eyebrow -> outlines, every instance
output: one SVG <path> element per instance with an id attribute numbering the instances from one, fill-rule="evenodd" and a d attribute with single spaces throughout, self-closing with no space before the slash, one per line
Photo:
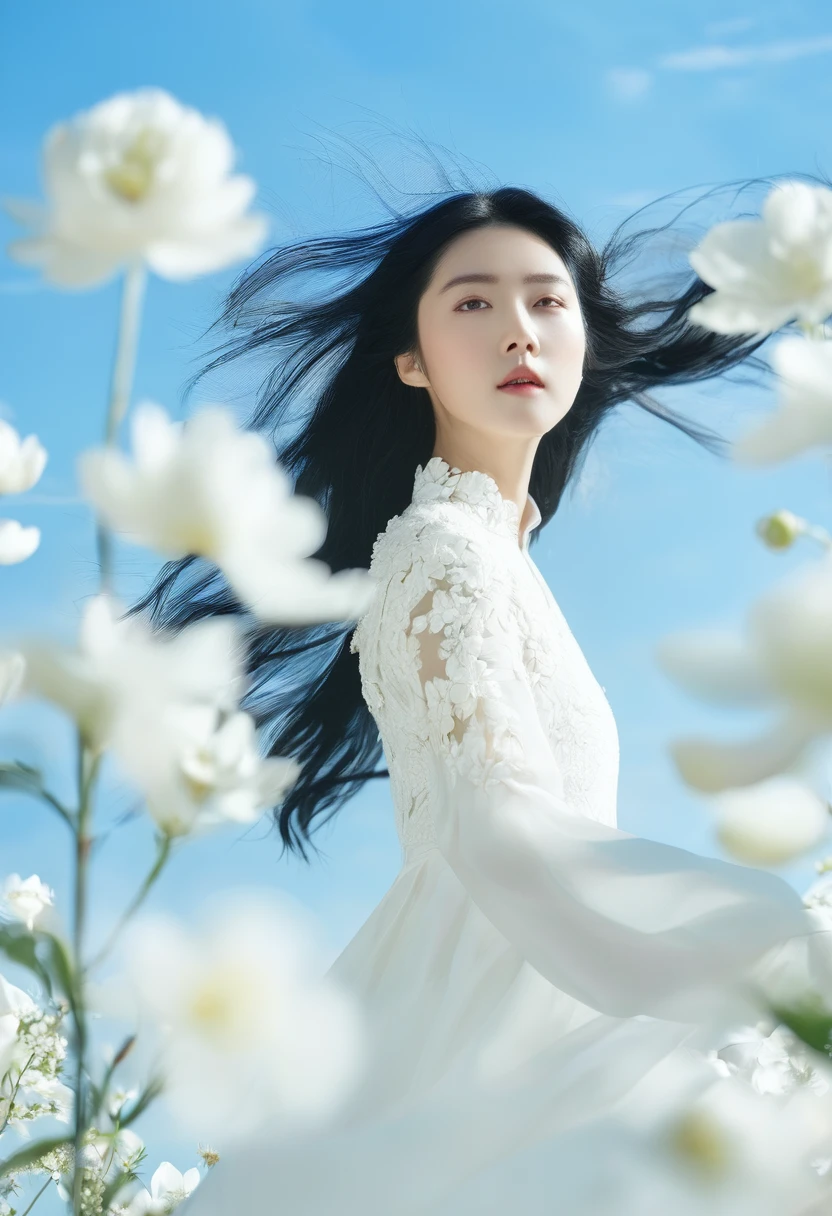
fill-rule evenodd
<path id="1" fill-rule="evenodd" d="M 459 284 L 468 283 L 496 283 L 500 280 L 497 275 L 482 273 L 471 273 L 457 276 L 451 280 L 440 290 L 440 294 Z M 562 276 L 554 273 L 537 273 L 528 275 L 523 278 L 523 283 L 540 283 L 557 284 L 570 287 L 569 281 Z"/>

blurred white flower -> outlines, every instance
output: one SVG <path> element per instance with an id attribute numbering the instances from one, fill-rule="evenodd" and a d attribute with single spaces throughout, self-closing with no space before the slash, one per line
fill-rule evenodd
<path id="1" fill-rule="evenodd" d="M 14 699 L 22 689 L 25 674 L 26 665 L 24 656 L 16 651 L 0 652 L 0 706 Z"/>
<path id="2" fill-rule="evenodd" d="M 194 1166 L 183 1174 L 169 1162 L 163 1162 L 152 1175 L 150 1191 L 144 1189 L 135 1194 L 125 1209 L 124 1216 L 168 1216 L 196 1187 L 200 1181 L 199 1170 Z"/>
<path id="3" fill-rule="evenodd" d="M 724 221 L 713 226 L 689 256 L 690 265 L 703 281 L 716 290 L 688 311 L 690 321 L 716 333 L 772 333 L 794 319 L 811 324 L 821 324 L 832 312 L 832 190 L 792 181 L 775 185 L 762 204 L 762 219 Z"/>
<path id="4" fill-rule="evenodd" d="M 772 363 L 778 378 L 779 408 L 733 444 L 732 455 L 738 463 L 749 465 L 770 464 L 790 458 L 816 446 L 832 446 L 832 340 L 819 340 L 789 335 L 778 342 L 772 351 Z"/>
<path id="5" fill-rule="evenodd" d="M 206 702 L 230 709 L 235 708 L 244 687 L 236 625 L 229 619 L 202 620 L 171 638 L 160 638 L 138 617 L 119 619 L 121 607 L 111 596 L 99 595 L 91 598 L 84 607 L 76 650 L 40 638 L 19 641 L 27 664 L 23 688 L 55 703 L 76 719 L 90 746 L 107 747 L 123 714 L 138 726 L 145 720 L 151 724 L 169 703 Z"/>
<path id="6" fill-rule="evenodd" d="M 715 815 L 717 836 L 724 848 L 736 858 L 748 864 L 760 866 L 778 866 L 815 847 L 828 832 L 830 821 L 830 807 L 816 793 L 801 781 L 785 775 L 778 775 L 751 787 L 725 790 L 710 799 Z"/>
<path id="7" fill-rule="evenodd" d="M 198 935 L 168 917 L 146 917 L 129 928 L 124 948 L 138 1004 L 162 1030 L 166 1097 L 183 1127 L 195 1134 L 221 1138 L 244 1137 L 268 1118 L 275 1133 L 326 1118 L 346 1095 L 357 1076 L 362 1050 L 361 1024 L 352 998 L 324 974 L 314 938 L 302 911 L 268 893 L 259 894 L 227 892 L 211 909 L 209 928 Z"/>
<path id="8" fill-rule="evenodd" d="M 37 1012 L 37 1006 L 30 996 L 7 980 L 0 974 L 0 1082 L 14 1063 L 20 1065 L 24 1062 L 21 1056 L 21 1047 L 18 1035 L 21 1017 L 30 1017 Z"/>
<path id="9" fill-rule="evenodd" d="M 13 494 L 25 492 L 37 483 L 47 462 L 47 453 L 34 434 L 22 441 L 18 432 L 6 420 L 0 419 L 0 494 Z"/>
<path id="10" fill-rule="evenodd" d="M 0 565 L 10 565 L 24 561 L 36 551 L 40 542 L 40 529 L 35 526 L 24 527 L 19 521 L 11 519 L 0 519 Z"/>
<path id="11" fill-rule="evenodd" d="M 751 605 L 745 635 L 721 630 L 691 630 L 662 638 L 656 649 L 658 663 L 666 673 L 693 694 L 725 706 L 772 708 L 779 711 L 780 717 L 763 735 L 734 744 L 698 739 L 678 740 L 672 747 L 673 758 L 684 780 L 693 787 L 711 793 L 733 787 L 754 785 L 796 764 L 814 739 L 832 733 L 832 559 L 826 555 L 785 578 Z"/>
<path id="12" fill-rule="evenodd" d="M 26 924 L 28 929 L 32 931 L 36 923 L 43 913 L 45 908 L 54 904 L 54 891 L 39 879 L 39 875 L 32 875 L 24 881 L 18 873 L 12 873 L 4 880 L 0 893 L 4 908 L 10 915 Z"/>
<path id="13" fill-rule="evenodd" d="M 118 94 L 50 129 L 44 142 L 43 165 L 46 205 L 6 198 L 3 205 L 14 218 L 31 228 L 31 235 L 11 243 L 7 252 L 19 262 L 41 266 L 45 277 L 61 287 L 86 288 L 105 282 L 124 264 L 142 259 L 159 276 L 180 281 L 219 269 L 258 252 L 268 231 L 265 216 L 246 213 L 257 187 L 250 177 L 233 174 L 235 151 L 224 124 L 180 103 L 163 89 L 147 88 Z"/>
<path id="14" fill-rule="evenodd" d="M 784 1096 L 771 1093 L 761 1095 L 737 1075 L 718 1080 L 693 1102 L 681 1104 L 677 1111 L 667 1112 L 643 1144 L 657 1171 L 667 1170 L 667 1180 L 680 1197 L 668 1207 L 675 1215 L 711 1212 L 739 1216 L 780 1216 L 785 1211 L 802 1211 L 802 1205 L 826 1191 L 811 1168 L 813 1155 L 828 1144 L 830 1130 L 829 1113 L 815 1094 L 803 1086 Z M 639 1212 L 637 1201 L 628 1211 Z"/>
<path id="15" fill-rule="evenodd" d="M 293 494 L 290 480 L 277 462 L 271 445 L 259 433 L 239 430 L 230 411 L 220 406 L 203 407 L 186 424 L 171 421 L 162 407 L 146 401 L 138 406 L 132 417 L 132 436 L 135 464 L 113 449 L 87 451 L 78 458 L 82 490 L 104 520 L 133 541 L 153 548 L 169 557 L 200 555 L 220 567 L 237 595 L 262 620 L 276 624 L 297 625 L 358 617 L 368 605 L 375 586 L 364 569 L 345 570 L 332 575 L 326 563 L 308 556 L 320 547 L 327 533 L 326 514 L 314 499 Z"/>
<path id="16" fill-rule="evenodd" d="M 169 835 L 193 834 L 226 822 L 250 823 L 259 818 L 265 808 L 279 801 L 300 773 L 300 765 L 292 759 L 260 758 L 253 718 L 242 710 L 224 717 L 214 705 L 170 705 L 157 717 L 136 724 L 128 710 L 119 725 L 114 745 L 124 768 L 142 788 L 150 815 Z"/>

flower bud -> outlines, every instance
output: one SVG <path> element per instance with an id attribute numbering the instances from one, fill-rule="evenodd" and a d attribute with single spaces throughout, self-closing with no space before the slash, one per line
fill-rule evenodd
<path id="1" fill-rule="evenodd" d="M 786 549 L 801 535 L 807 530 L 807 522 L 787 509 L 783 509 L 761 519 L 756 526 L 757 533 L 768 547 L 774 549 Z"/>

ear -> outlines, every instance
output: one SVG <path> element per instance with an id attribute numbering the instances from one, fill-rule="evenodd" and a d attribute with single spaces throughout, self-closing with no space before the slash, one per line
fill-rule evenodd
<path id="1" fill-rule="evenodd" d="M 429 380 L 421 368 L 418 356 L 414 351 L 394 357 L 394 361 L 399 376 L 403 383 L 413 387 L 425 387 L 429 386 Z"/>

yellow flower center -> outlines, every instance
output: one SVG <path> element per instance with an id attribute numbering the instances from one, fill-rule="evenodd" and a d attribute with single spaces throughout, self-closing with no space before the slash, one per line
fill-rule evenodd
<path id="1" fill-rule="evenodd" d="M 162 152 L 162 142 L 159 132 L 148 127 L 140 130 L 130 144 L 125 147 L 120 160 L 104 172 L 104 179 L 112 191 L 128 202 L 137 203 L 146 197 L 153 183 L 156 167 Z"/>
<path id="2" fill-rule="evenodd" d="M 678 1120 L 671 1133 L 671 1146 L 674 1152 L 701 1173 L 711 1176 L 718 1176 L 725 1173 L 729 1163 L 728 1145 L 722 1129 L 712 1117 L 702 1111 L 691 1111 Z"/>
<path id="3" fill-rule="evenodd" d="M 238 1003 L 234 998 L 227 977 L 221 978 L 217 976 L 208 978 L 194 993 L 190 1006 L 190 1012 L 197 1029 L 212 1037 L 221 1035 L 229 1030 L 234 1022 L 236 1007 Z"/>

